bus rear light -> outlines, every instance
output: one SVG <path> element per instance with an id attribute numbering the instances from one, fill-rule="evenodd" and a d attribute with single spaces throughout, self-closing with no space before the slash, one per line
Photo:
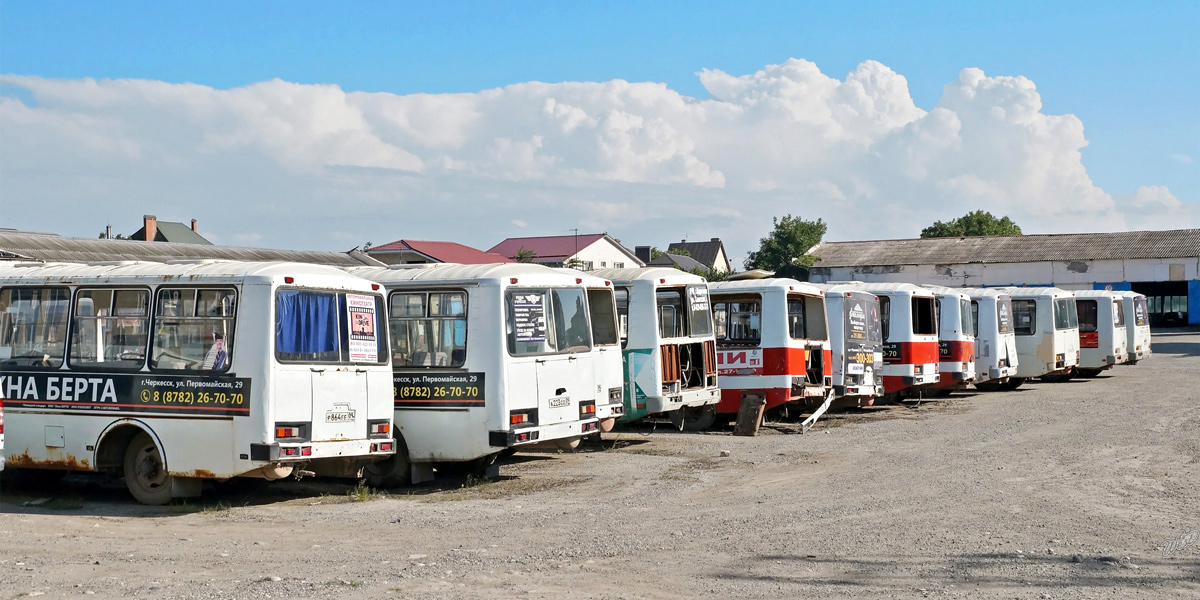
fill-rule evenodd
<path id="1" fill-rule="evenodd" d="M 390 434 L 391 428 L 391 422 L 388 420 L 380 420 L 376 421 L 369 421 L 369 436 L 385 436 Z"/>
<path id="2" fill-rule="evenodd" d="M 294 277 L 284 277 L 284 281 L 286 284 L 290 284 L 294 283 Z"/>
<path id="3" fill-rule="evenodd" d="M 575 280 L 577 284 L 581 284 L 583 280 L 581 279 L 583 278 L 576 278 Z"/>
<path id="4" fill-rule="evenodd" d="M 281 448 L 281 455 L 286 456 L 297 456 L 299 452 L 299 448 L 291 447 Z"/>
<path id="5" fill-rule="evenodd" d="M 510 424 L 516 425 L 524 423 L 528 421 L 528 415 L 524 414 L 514 414 L 510 416 Z"/>
<path id="6" fill-rule="evenodd" d="M 379 451 L 393 451 L 393 442 L 384 442 L 379 444 Z"/>
<path id="7" fill-rule="evenodd" d="M 596 411 L 596 407 L 593 401 L 588 403 L 580 405 L 580 418 L 587 418 L 595 415 Z"/>
<path id="8" fill-rule="evenodd" d="M 275 431 L 275 438 L 288 438 L 299 437 L 300 428 L 296 427 L 277 427 Z"/>
<path id="9" fill-rule="evenodd" d="M 312 446 L 303 446 L 300 450 L 300 456 L 312 456 Z"/>
<path id="10" fill-rule="evenodd" d="M 611 281 L 605 281 L 605 287 L 613 285 Z"/>
<path id="11" fill-rule="evenodd" d="M 582 425 L 581 432 L 584 433 L 594 432 L 597 428 L 597 423 L 593 422 L 589 422 Z"/>
<path id="12" fill-rule="evenodd" d="M 510 278 L 510 284 L 517 284 L 518 282 L 518 278 L 514 277 L 512 278 Z"/>
<path id="13" fill-rule="evenodd" d="M 666 281 L 665 278 L 660 278 L 660 284 L 665 284 Z"/>
<path id="14" fill-rule="evenodd" d="M 377 291 L 379 290 L 381 286 L 378 284 L 373 283 L 372 285 L 371 283 L 371 288 L 373 291 Z"/>
<path id="15" fill-rule="evenodd" d="M 523 442 L 531 440 L 530 433 L 520 433 L 515 436 L 515 442 Z"/>

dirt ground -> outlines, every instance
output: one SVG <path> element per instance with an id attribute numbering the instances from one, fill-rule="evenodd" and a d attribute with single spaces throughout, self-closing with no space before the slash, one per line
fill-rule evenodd
<path id="1" fill-rule="evenodd" d="M 73 474 L 51 492 L 8 485 L 0 500 L 0 600 L 19 597 L 176 598 L 1141 598 L 1200 598 L 1200 540 L 1165 556 L 1161 545 L 1200 529 L 1200 333 L 1156 333 L 1153 358 L 1097 377 L 1058 384 L 1030 383 L 1014 392 L 957 394 L 945 400 L 832 414 L 803 436 L 793 424 L 773 424 L 758 438 L 735 438 L 724 431 L 694 435 L 646 428 L 604 435 L 604 443 L 571 453 L 520 453 L 502 464 L 500 481 L 457 479 L 385 494 L 330 481 L 216 485 L 200 499 L 160 508 L 138 507 L 117 480 Z"/>

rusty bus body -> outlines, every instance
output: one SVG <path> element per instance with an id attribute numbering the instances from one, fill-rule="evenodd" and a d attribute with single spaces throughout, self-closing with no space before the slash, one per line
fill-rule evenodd
<path id="1" fill-rule="evenodd" d="M 884 394 L 883 378 L 884 370 L 880 309 L 878 297 L 851 285 L 818 284 L 817 287 L 825 292 L 825 299 L 832 359 L 832 384 L 834 391 L 834 404 L 840 406 L 869 406 Z"/>

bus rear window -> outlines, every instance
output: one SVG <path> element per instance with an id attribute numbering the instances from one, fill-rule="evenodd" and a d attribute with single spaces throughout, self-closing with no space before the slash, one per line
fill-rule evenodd
<path id="1" fill-rule="evenodd" d="M 971 304 L 969 300 L 960 299 L 961 333 L 967 335 L 977 336 L 977 327 L 975 324 L 975 315 L 977 311 L 977 306 Z"/>
<path id="2" fill-rule="evenodd" d="M 383 304 L 382 298 L 377 296 L 313 290 L 280 289 L 276 295 L 276 358 L 284 362 L 332 363 L 367 363 L 378 364 L 387 362 L 385 328 L 380 326 Z"/>
<path id="3" fill-rule="evenodd" d="M 595 345 L 615 345 L 620 341 L 618 335 L 618 328 L 613 291 L 609 289 L 589 289 L 587 293 Z"/>
<path id="4" fill-rule="evenodd" d="M 1006 297 L 1002 298 L 998 298 L 996 303 L 997 319 L 997 326 L 999 334 L 1004 334 L 1012 332 L 1013 301 L 1009 298 Z"/>
<path id="5" fill-rule="evenodd" d="M 733 343 L 757 343 L 761 338 L 760 324 L 761 318 L 761 303 L 756 299 L 724 300 L 714 303 L 715 319 L 717 323 L 716 339 Z"/>
<path id="6" fill-rule="evenodd" d="M 1011 300 L 1014 322 L 1014 331 L 1017 336 L 1028 336 L 1036 334 L 1036 325 L 1037 321 L 1036 314 L 1037 309 L 1035 300 L 1028 300 L 1021 299 L 1017 300 Z"/>
<path id="7" fill-rule="evenodd" d="M 1098 323 L 1098 303 L 1094 300 L 1078 300 L 1077 307 L 1079 319 L 1079 329 L 1081 333 L 1089 333 L 1097 331 Z"/>
<path id="8" fill-rule="evenodd" d="M 1078 319 L 1075 301 L 1073 298 L 1061 298 L 1055 300 L 1054 308 L 1055 328 L 1061 330 L 1078 327 Z"/>
<path id="9" fill-rule="evenodd" d="M 507 295 L 508 312 L 507 331 L 509 352 L 515 356 L 545 354 L 583 352 L 591 349 L 591 332 L 584 291 L 576 288 L 555 289 L 510 290 Z"/>
<path id="10" fill-rule="evenodd" d="M 1115 299 L 1112 301 L 1113 305 L 1114 325 L 1118 327 L 1125 327 L 1125 315 L 1123 302 L 1119 299 Z"/>
<path id="11" fill-rule="evenodd" d="M 934 298 L 914 296 L 911 301 L 912 313 L 912 321 L 913 333 L 917 335 L 937 335 L 937 319 Z"/>

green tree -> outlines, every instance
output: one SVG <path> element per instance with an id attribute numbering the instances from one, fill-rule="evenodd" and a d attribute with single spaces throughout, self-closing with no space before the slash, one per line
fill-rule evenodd
<path id="1" fill-rule="evenodd" d="M 989 212 L 977 210 L 956 219 L 945 222 L 938 221 L 921 231 L 920 238 L 979 236 L 1015 236 L 1022 235 L 1022 230 L 1018 225 L 1006 216 L 998 219 Z"/>
<path id="2" fill-rule="evenodd" d="M 669 254 L 677 256 L 691 257 L 690 252 L 682 248 L 674 250 L 662 251 L 655 247 L 651 247 L 650 252 L 650 257 L 652 261 L 665 254 Z"/>
<path id="3" fill-rule="evenodd" d="M 820 218 L 812 222 L 789 214 L 779 218 L 773 218 L 773 229 L 767 237 L 761 238 L 759 250 L 750 252 L 744 263 L 745 268 L 777 271 L 788 266 L 810 266 L 816 261 L 816 257 L 805 255 L 809 250 L 820 242 L 827 229 L 827 224 Z"/>
<path id="4" fill-rule="evenodd" d="M 534 263 L 537 257 L 536 252 L 522 247 L 518 251 L 515 258 L 518 263 Z"/>

